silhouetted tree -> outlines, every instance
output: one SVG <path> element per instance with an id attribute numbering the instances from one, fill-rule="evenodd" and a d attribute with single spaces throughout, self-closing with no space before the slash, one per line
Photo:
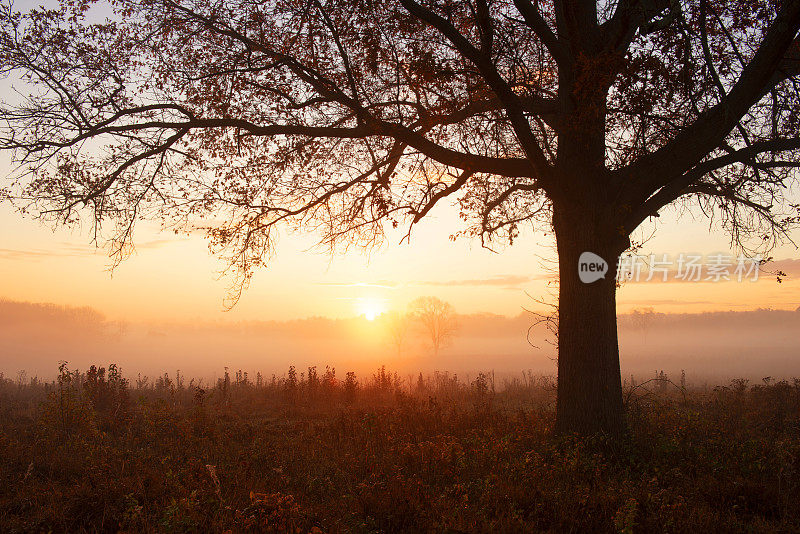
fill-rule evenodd
<path id="1" fill-rule="evenodd" d="M 397 311 L 393 311 L 385 316 L 385 323 L 387 331 L 387 336 L 389 341 L 396 351 L 398 356 L 401 356 L 407 340 L 409 328 L 411 323 L 409 315 Z"/>
<path id="2" fill-rule="evenodd" d="M 641 330 L 645 344 L 647 337 L 647 333 L 654 320 L 655 312 L 652 307 L 641 309 L 634 309 L 630 316 L 631 323 L 634 328 Z"/>
<path id="3" fill-rule="evenodd" d="M 417 321 L 425 333 L 431 346 L 434 356 L 438 356 L 441 350 L 452 340 L 457 328 L 457 323 L 453 306 L 449 303 L 431 296 L 417 298 L 409 306 L 411 316 Z"/>
<path id="4" fill-rule="evenodd" d="M 740 244 L 750 237 L 766 248 L 797 218 L 784 193 L 798 164 L 798 91 L 800 2 L 784 0 L 598 0 L 451 0 L 318 0 L 298 1 L 112 0 L 114 20 L 92 25 L 83 18 L 94 1 L 64 1 L 61 9 L 17 13 L 6 3 L 1 11 L 0 71 L 22 82 L 18 95 L 2 109 L 2 147 L 14 151 L 19 173 L 4 194 L 70 224 L 87 212 L 95 224 L 113 223 L 112 243 L 118 258 L 128 251 L 134 222 L 141 217 L 160 217 L 176 224 L 204 220 L 214 248 L 231 260 L 240 289 L 271 253 L 278 224 L 318 230 L 325 245 L 377 243 L 386 224 L 417 223 L 447 196 L 458 195 L 468 235 L 513 241 L 528 222 L 553 230 L 560 260 L 557 430 L 620 433 L 624 429 L 613 276 L 585 285 L 577 277 L 578 255 L 589 250 L 607 259 L 613 274 L 617 256 L 629 247 L 631 231 L 675 201 L 692 201 L 720 220 Z"/>

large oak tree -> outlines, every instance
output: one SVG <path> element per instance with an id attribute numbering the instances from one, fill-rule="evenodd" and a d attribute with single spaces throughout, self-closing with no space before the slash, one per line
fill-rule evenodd
<path id="1" fill-rule="evenodd" d="M 412 225 L 448 196 L 459 200 L 467 234 L 512 241 L 528 223 L 555 232 L 559 261 L 558 387 L 557 431 L 624 432 L 613 275 L 588 285 L 577 281 L 578 256 L 590 250 L 614 264 L 636 228 L 670 204 L 689 202 L 722 221 L 742 243 L 751 236 L 768 245 L 796 219 L 786 195 L 798 163 L 798 97 L 800 2 L 784 0 L 141 0 L 69 0 L 57 9 L 20 12 L 8 4 L 1 9 L 0 70 L 17 83 L 18 92 L 2 107 L 2 147 L 13 151 L 18 171 L 5 193 L 27 207 L 69 223 L 87 212 L 96 224 L 111 223 L 118 252 L 126 249 L 135 220 L 159 216 L 173 222 L 204 221 L 214 245 L 230 261 L 242 285 L 269 256 L 279 224 L 315 231 L 327 245 L 378 242 L 386 225 Z"/>

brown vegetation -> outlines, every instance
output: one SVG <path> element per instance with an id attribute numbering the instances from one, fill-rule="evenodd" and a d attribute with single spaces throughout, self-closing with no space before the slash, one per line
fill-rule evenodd
<path id="1" fill-rule="evenodd" d="M 550 378 L 528 375 L 496 385 L 490 373 L 468 381 L 446 373 L 404 379 L 382 368 L 365 380 L 330 369 L 291 370 L 283 377 L 228 373 L 211 387 L 166 374 L 154 380 L 140 377 L 130 384 L 114 366 L 77 373 L 62 365 L 56 382 L 3 378 L 0 388 L 0 528 L 5 532 L 42 531 L 284 531 L 307 532 L 486 531 L 788 531 L 800 528 L 800 512 L 794 504 L 800 496 L 800 381 L 750 385 L 741 380 L 719 388 L 686 389 L 660 378 L 626 392 L 630 441 L 625 445 L 552 438 L 554 385 Z"/>

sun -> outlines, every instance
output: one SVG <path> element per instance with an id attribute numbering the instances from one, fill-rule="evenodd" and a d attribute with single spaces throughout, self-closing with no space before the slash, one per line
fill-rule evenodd
<path id="1" fill-rule="evenodd" d="M 385 303 L 379 299 L 373 298 L 359 298 L 357 305 L 359 314 L 364 316 L 368 321 L 372 321 L 385 312 Z"/>

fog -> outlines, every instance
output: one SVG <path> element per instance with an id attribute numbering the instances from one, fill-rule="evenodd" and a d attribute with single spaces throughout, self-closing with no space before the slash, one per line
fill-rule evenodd
<path id="1" fill-rule="evenodd" d="M 453 341 L 435 358 L 420 328 L 410 327 L 400 351 L 390 340 L 387 316 L 375 320 L 314 318 L 282 322 L 207 323 L 203 324 L 111 322 L 96 310 L 0 300 L 0 372 L 8 378 L 37 376 L 48 381 L 55 376 L 59 361 L 67 361 L 70 369 L 86 369 L 89 365 L 117 363 L 128 378 L 176 373 L 210 382 L 223 374 L 225 370 L 283 376 L 291 364 L 301 371 L 312 365 L 323 371 L 326 366 L 334 367 L 342 377 L 348 370 L 364 377 L 383 365 L 405 377 L 419 372 L 448 371 L 466 378 L 480 371 L 493 371 L 501 377 L 519 376 L 525 371 L 553 376 L 556 371 L 554 337 L 536 315 L 525 313 L 512 318 L 489 314 L 458 316 L 459 327 Z M 678 377 L 683 369 L 690 383 L 723 383 L 735 377 L 759 381 L 767 375 L 776 379 L 800 377 L 800 312 L 762 309 L 746 312 L 726 312 L 699 314 L 662 314 L 644 311 L 619 316 L 619 329 L 623 378 L 647 379 L 662 370 L 672 377 Z"/>

